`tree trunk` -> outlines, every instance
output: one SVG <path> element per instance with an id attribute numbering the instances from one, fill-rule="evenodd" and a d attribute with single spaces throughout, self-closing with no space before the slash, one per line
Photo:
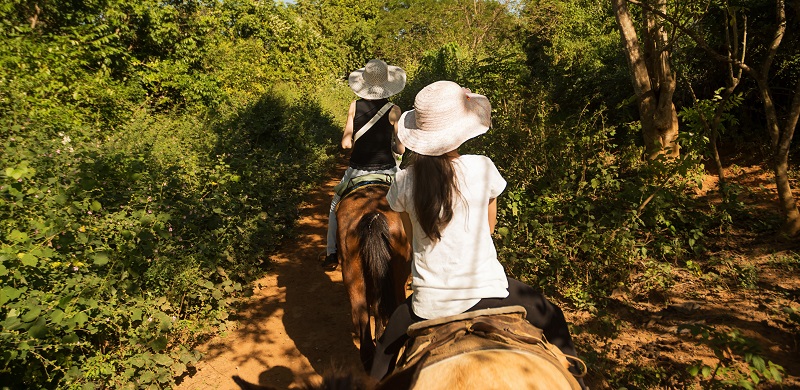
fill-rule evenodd
<path id="1" fill-rule="evenodd" d="M 795 199 L 793 195 L 788 176 L 788 153 L 783 153 L 775 156 L 774 165 L 775 179 L 778 193 L 779 201 L 782 211 L 785 215 L 785 222 L 782 230 L 787 235 L 791 237 L 800 233 L 800 213 L 798 210 Z"/>
<path id="2" fill-rule="evenodd" d="M 623 43 L 635 93 L 637 97 L 641 123 L 647 158 L 652 160 L 663 153 L 671 157 L 679 157 L 679 147 L 677 143 L 678 129 L 678 117 L 672 98 L 676 84 L 669 62 L 669 53 L 665 48 L 666 36 L 662 27 L 657 24 L 653 15 L 645 14 L 645 47 L 643 51 L 625 0 L 613 0 L 612 4 Z M 658 6 L 663 7 L 663 2 L 659 2 Z"/>
<path id="3" fill-rule="evenodd" d="M 716 170 L 717 170 L 719 182 L 718 187 L 722 191 L 724 196 L 727 183 L 724 172 L 724 170 L 719 153 L 717 142 L 718 142 L 718 133 L 715 129 L 711 131 L 710 144 L 712 151 L 712 155 Z"/>
<path id="4" fill-rule="evenodd" d="M 784 233 L 790 236 L 796 236 L 800 231 L 800 214 L 789 182 L 788 171 L 788 157 L 794 132 L 800 117 L 800 82 L 797 82 L 790 111 L 785 123 L 785 127 L 781 133 L 775 153 L 774 160 L 776 184 L 782 211 L 786 218 L 783 229 Z"/>
<path id="5" fill-rule="evenodd" d="M 773 168 L 781 211 L 785 217 L 783 232 L 790 236 L 794 236 L 800 233 L 800 214 L 790 185 L 788 173 L 788 156 L 793 135 L 800 113 L 800 82 L 797 83 L 789 115 L 785 123 L 785 127 L 782 132 L 777 112 L 771 94 L 771 90 L 765 77 L 753 75 L 756 80 L 762 99 L 767 121 L 767 129 L 770 136 Z"/>
<path id="6" fill-rule="evenodd" d="M 747 65 L 744 61 L 744 49 L 742 49 L 740 60 L 735 58 L 729 53 L 722 55 L 709 46 L 700 34 L 682 25 L 661 10 L 642 3 L 636 3 L 663 19 L 668 21 L 691 38 L 713 57 L 723 62 L 734 66 L 742 70 L 755 79 L 763 102 L 772 155 L 771 162 L 775 177 L 781 211 L 786 219 L 782 231 L 791 237 L 800 234 L 800 214 L 791 187 L 788 177 L 788 156 L 794 132 L 800 117 L 800 81 L 795 87 L 794 94 L 789 112 L 782 126 L 772 97 L 771 88 L 768 81 L 770 69 L 783 39 L 787 25 L 786 18 L 785 0 L 776 0 L 776 19 L 775 32 L 772 40 L 769 44 L 762 63 L 757 66 Z M 613 0 L 613 7 L 622 31 L 624 30 L 621 15 L 629 17 L 627 9 L 623 9 L 626 0 Z M 794 5 L 799 3 L 795 0 Z"/>

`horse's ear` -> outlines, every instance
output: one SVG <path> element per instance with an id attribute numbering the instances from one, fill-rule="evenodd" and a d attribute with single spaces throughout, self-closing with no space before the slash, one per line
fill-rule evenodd
<path id="1" fill-rule="evenodd" d="M 238 386 L 239 386 L 241 390 L 278 390 L 273 387 L 269 387 L 251 383 L 243 379 L 237 375 L 231 377 Z"/>

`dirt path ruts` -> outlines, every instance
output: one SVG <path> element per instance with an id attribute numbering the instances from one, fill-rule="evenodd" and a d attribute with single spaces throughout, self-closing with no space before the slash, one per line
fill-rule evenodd
<path id="1" fill-rule="evenodd" d="M 285 244 L 279 252 L 271 257 L 272 267 L 268 274 L 254 284 L 254 293 L 241 311 L 237 313 L 238 326 L 199 348 L 206 354 L 197 366 L 197 372 L 191 377 L 186 378 L 176 388 L 180 390 L 199 389 L 240 389 L 232 379 L 235 374 L 250 383 L 282 389 L 298 388 L 305 380 L 317 380 L 320 374 L 332 368 L 360 368 L 357 347 L 353 340 L 349 306 L 340 271 L 325 272 L 319 265 L 320 255 L 324 252 L 328 210 L 333 187 L 340 179 L 332 173 L 329 182 L 310 193 L 301 207 L 297 238 Z"/>

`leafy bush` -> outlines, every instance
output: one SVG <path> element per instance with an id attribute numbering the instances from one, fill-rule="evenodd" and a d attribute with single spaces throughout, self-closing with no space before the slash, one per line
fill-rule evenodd
<path id="1" fill-rule="evenodd" d="M 679 329 L 687 329 L 692 337 L 708 345 L 713 351 L 718 360 L 717 364 L 712 366 L 699 361 L 689 367 L 689 372 L 692 376 L 699 377 L 704 389 L 728 388 L 747 389 L 755 389 L 762 382 L 770 382 L 781 383 L 785 371 L 783 367 L 765 359 L 761 354 L 759 345 L 753 340 L 742 335 L 740 331 L 736 329 L 726 332 L 717 330 L 707 325 L 691 325 L 679 326 Z"/>
<path id="2" fill-rule="evenodd" d="M 4 21 L 0 49 L 0 81 L 0 264 L 0 382 L 13 388 L 168 387 L 200 357 L 193 348 L 203 339 L 225 328 L 231 304 L 247 292 L 244 285 L 260 274 L 269 253 L 291 232 L 300 198 L 329 166 L 331 138 L 338 130 L 322 107 L 334 102 L 291 96 L 274 83 L 268 88 L 260 83 L 278 79 L 259 59 L 245 56 L 256 47 L 251 40 L 238 45 L 221 45 L 208 52 L 204 43 L 221 40 L 206 29 L 217 21 L 187 4 L 146 9 L 114 3 L 78 10 L 74 16 L 49 20 L 46 27 Z M 264 78 L 233 81 L 231 65 L 215 60 L 218 56 L 251 59 L 247 64 Z M 104 12 L 106 23 L 84 23 L 94 12 Z M 113 23 L 143 23 L 138 29 Z"/>
<path id="3" fill-rule="evenodd" d="M 639 151 L 632 144 L 614 145 L 615 128 L 605 127 L 602 113 L 597 113 L 572 125 L 550 124 L 530 133 L 534 137 L 524 141 L 502 142 L 503 147 L 513 151 L 517 161 L 506 179 L 512 184 L 505 203 L 501 202 L 499 233 L 503 236 L 500 252 L 514 274 L 546 287 L 563 286 L 561 293 L 580 306 L 593 306 L 622 284 L 644 293 L 655 288 L 666 289 L 670 281 L 656 276 L 666 274 L 658 270 L 702 252 L 704 236 L 715 217 L 696 212 L 693 194 L 700 172 L 696 155 L 677 161 L 659 160 L 645 165 L 625 154 Z"/>
<path id="4" fill-rule="evenodd" d="M 669 268 L 704 252 L 705 232 L 717 227 L 725 210 L 704 211 L 694 194 L 702 176 L 700 147 L 694 138 L 681 139 L 688 148 L 679 160 L 661 159 L 647 163 L 641 161 L 641 150 L 629 136 L 635 131 L 610 125 L 605 110 L 588 110 L 573 116 L 559 115 L 542 90 L 547 87 L 532 82 L 521 47 L 506 46 L 486 57 L 478 57 L 454 44 L 448 44 L 427 52 L 400 101 L 411 105 L 411 96 L 431 81 L 445 79 L 456 81 L 488 96 L 493 105 L 493 126 L 488 135 L 466 142 L 461 152 L 486 154 L 494 160 L 509 184 L 498 204 L 498 253 L 510 274 L 551 291 L 556 291 L 579 307 L 591 307 L 601 303 L 613 289 L 626 285 L 637 294 L 646 294 L 653 289 L 666 290 L 672 284 Z"/>

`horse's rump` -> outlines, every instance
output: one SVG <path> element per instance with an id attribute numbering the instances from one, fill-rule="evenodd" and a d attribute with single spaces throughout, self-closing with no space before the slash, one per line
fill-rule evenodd
<path id="1" fill-rule="evenodd" d="M 385 197 L 389 186 L 369 184 L 355 189 L 339 201 L 336 212 L 338 222 L 337 243 L 343 279 L 350 300 L 352 317 L 360 345 L 360 351 L 362 362 L 366 368 L 370 367 L 375 345 L 374 341 L 380 334 L 394 309 L 405 299 L 405 286 L 410 270 L 409 260 L 411 252 L 410 244 L 405 234 L 399 213 L 391 210 Z"/>
<path id="2" fill-rule="evenodd" d="M 541 331 L 525 320 L 525 309 L 518 306 L 503 308 L 497 308 L 465 313 L 456 316 L 417 323 L 408 330 L 410 338 L 393 374 L 385 379 L 382 388 L 418 388 L 423 389 L 468 388 L 575 389 L 582 388 L 569 370 L 570 361 L 558 348 L 546 341 Z M 574 362 L 582 366 L 580 359 L 569 357 Z M 585 365 L 579 371 L 585 372 Z"/>

